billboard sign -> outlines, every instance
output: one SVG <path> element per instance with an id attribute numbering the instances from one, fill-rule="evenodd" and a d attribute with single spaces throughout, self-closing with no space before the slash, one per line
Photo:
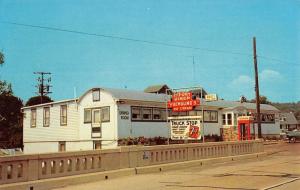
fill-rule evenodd
<path id="1" fill-rule="evenodd" d="M 205 95 L 205 100 L 208 101 L 217 101 L 218 99 L 218 98 L 217 94 L 209 94 Z"/>
<path id="2" fill-rule="evenodd" d="M 168 118 L 170 122 L 171 132 L 171 139 L 174 140 L 200 140 L 201 138 L 201 116 L 184 116 L 180 117 L 170 117 Z"/>
<path id="3" fill-rule="evenodd" d="M 192 92 L 179 92 L 174 94 L 173 93 L 171 101 L 168 101 L 168 108 L 172 108 L 172 111 L 176 112 L 187 111 L 192 111 L 195 106 L 200 105 L 200 100 L 196 98 L 193 98 Z"/>

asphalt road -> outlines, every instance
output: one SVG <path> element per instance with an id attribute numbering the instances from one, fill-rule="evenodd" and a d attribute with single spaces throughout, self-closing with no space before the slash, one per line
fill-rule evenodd
<path id="1" fill-rule="evenodd" d="M 278 143 L 280 144 L 265 145 L 265 151 L 278 151 L 262 160 L 250 160 L 226 163 L 212 165 L 205 167 L 196 167 L 159 173 L 137 175 L 124 177 L 91 183 L 82 184 L 82 185 L 71 186 L 55 189 L 56 190 L 125 190 L 151 190 L 155 189 L 170 190 L 196 190 L 209 189 L 232 190 L 247 190 L 268 189 L 277 190 L 281 189 L 300 190 L 300 143 Z"/>

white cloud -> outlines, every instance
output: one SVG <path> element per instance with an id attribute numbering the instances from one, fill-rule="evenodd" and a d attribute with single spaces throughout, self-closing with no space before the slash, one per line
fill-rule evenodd
<path id="1" fill-rule="evenodd" d="M 234 79 L 231 83 L 231 85 L 236 86 L 250 85 L 253 84 L 253 81 L 249 76 L 245 75 L 240 75 L 238 78 Z"/>
<path id="2" fill-rule="evenodd" d="M 259 78 L 260 76 L 260 80 L 265 81 L 271 81 L 278 80 L 282 79 L 282 75 L 278 72 L 273 70 L 267 69 L 265 70 L 264 70 L 260 73 Z"/>

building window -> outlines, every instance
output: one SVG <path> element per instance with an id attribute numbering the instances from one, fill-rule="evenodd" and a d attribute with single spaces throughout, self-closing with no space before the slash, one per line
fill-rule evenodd
<path id="1" fill-rule="evenodd" d="M 100 109 L 95 109 L 97 110 L 93 110 L 93 123 L 100 123 L 101 120 L 100 115 L 101 117 L 100 113 Z"/>
<path id="2" fill-rule="evenodd" d="M 92 91 L 93 101 L 100 101 L 100 89 L 93 89 Z"/>
<path id="3" fill-rule="evenodd" d="M 45 127 L 49 127 L 50 123 L 50 108 L 49 107 L 45 107 L 44 110 L 43 127 L 44 126 Z"/>
<path id="4" fill-rule="evenodd" d="M 238 124 L 237 120 L 238 116 L 238 114 L 234 114 L 234 125 L 237 125 Z"/>
<path id="5" fill-rule="evenodd" d="M 103 107 L 105 108 L 101 108 L 101 121 L 104 122 L 109 122 L 110 120 L 110 107 Z"/>
<path id="6" fill-rule="evenodd" d="M 101 149 L 101 141 L 94 141 L 94 150 L 98 150 Z"/>
<path id="7" fill-rule="evenodd" d="M 153 120 L 161 120 L 162 118 L 161 110 L 158 108 L 153 108 Z"/>
<path id="8" fill-rule="evenodd" d="M 34 128 L 36 127 L 36 109 L 32 109 L 31 112 L 31 127 Z"/>
<path id="9" fill-rule="evenodd" d="M 60 125 L 62 125 L 60 126 L 67 125 L 67 105 L 61 105 L 60 110 Z"/>
<path id="10" fill-rule="evenodd" d="M 91 123 L 92 119 L 91 109 L 84 109 L 84 123 Z"/>
<path id="11" fill-rule="evenodd" d="M 92 127 L 92 133 L 101 133 L 101 127 Z"/>
<path id="12" fill-rule="evenodd" d="M 225 125 L 226 125 L 226 115 L 224 114 L 222 114 L 222 124 Z"/>
<path id="13" fill-rule="evenodd" d="M 142 119 L 145 120 L 152 120 L 152 109 L 150 108 L 143 108 L 142 111 L 142 117 L 143 115 Z"/>
<path id="14" fill-rule="evenodd" d="M 59 152 L 65 152 L 66 150 L 66 142 L 65 141 L 61 141 L 60 143 L 59 141 Z"/>
<path id="15" fill-rule="evenodd" d="M 204 122 L 216 122 L 217 124 L 218 120 L 218 112 L 216 111 L 204 111 Z"/>
<path id="16" fill-rule="evenodd" d="M 132 121 L 165 121 L 166 119 L 166 109 L 162 108 L 141 107 L 131 107 L 131 115 Z M 172 114 L 170 110 L 169 109 L 169 114 Z M 167 115 L 170 116 L 172 115 Z"/>
<path id="17" fill-rule="evenodd" d="M 141 108 L 139 107 L 132 107 L 132 111 L 131 109 L 132 113 L 132 120 L 141 120 Z"/>
<path id="18" fill-rule="evenodd" d="M 153 120 L 155 120 L 160 121 L 165 120 L 166 116 L 165 113 L 167 112 L 163 109 L 159 108 L 153 108 Z"/>
<path id="19" fill-rule="evenodd" d="M 232 115 L 233 114 L 229 113 L 227 115 L 227 125 L 232 125 Z"/>
<path id="20" fill-rule="evenodd" d="M 267 114 L 263 113 L 260 115 L 261 119 L 261 123 L 275 123 L 275 114 Z M 254 113 L 252 115 L 254 118 L 254 122 L 257 122 L 257 115 L 258 114 Z"/>

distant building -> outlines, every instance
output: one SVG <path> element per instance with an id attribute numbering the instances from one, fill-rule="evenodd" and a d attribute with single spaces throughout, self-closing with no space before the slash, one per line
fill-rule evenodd
<path id="1" fill-rule="evenodd" d="M 297 129 L 297 128 L 299 124 L 295 116 L 292 112 L 288 113 L 280 113 L 280 129 L 285 130 L 283 131 L 288 130 L 292 130 Z"/>
<path id="2" fill-rule="evenodd" d="M 170 89 L 166 84 L 162 84 L 160 85 L 156 85 L 148 86 L 144 91 L 144 92 L 149 93 L 164 94 L 166 94 L 167 90 L 170 90 Z M 168 94 L 170 94 L 173 92 L 169 91 L 168 92 Z"/>

